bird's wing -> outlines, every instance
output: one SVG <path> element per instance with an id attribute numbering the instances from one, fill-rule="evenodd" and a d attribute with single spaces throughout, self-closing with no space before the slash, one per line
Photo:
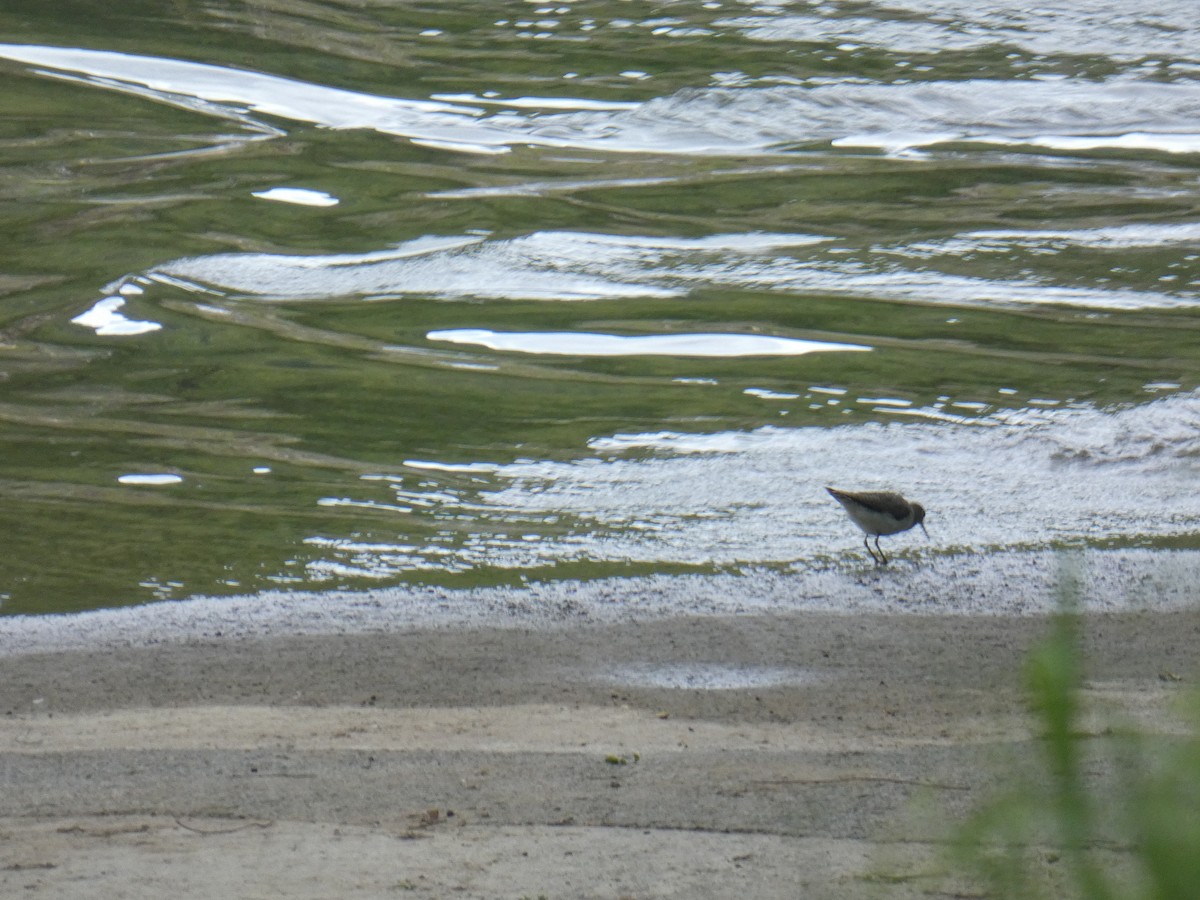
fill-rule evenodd
<path id="1" fill-rule="evenodd" d="M 897 519 L 904 519 L 912 509 L 909 502 L 900 495 L 894 492 L 856 492 L 842 491 L 831 488 L 827 488 L 831 495 L 840 501 L 844 498 L 854 501 L 873 511 L 889 515 Z"/>

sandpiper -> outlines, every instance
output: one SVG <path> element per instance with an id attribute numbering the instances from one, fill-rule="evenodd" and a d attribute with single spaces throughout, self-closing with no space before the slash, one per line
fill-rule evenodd
<path id="1" fill-rule="evenodd" d="M 909 501 L 899 494 L 892 492 L 850 492 L 827 487 L 827 492 L 841 504 L 854 522 L 865 534 L 864 543 L 877 565 L 886 565 L 888 561 L 879 544 L 879 536 L 899 533 L 919 524 L 928 538 L 924 524 L 925 510 L 920 504 Z M 870 536 L 875 536 L 875 549 L 871 547 Z"/>

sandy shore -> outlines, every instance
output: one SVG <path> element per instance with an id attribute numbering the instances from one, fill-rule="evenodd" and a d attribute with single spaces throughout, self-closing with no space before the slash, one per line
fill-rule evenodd
<path id="1" fill-rule="evenodd" d="M 929 615 L 759 610 L 738 615 L 679 615 L 641 621 L 570 621 L 386 628 L 374 633 L 188 634 L 125 646 L 17 648 L 10 628 L 0 664 L 0 895 L 47 897 L 444 897 L 482 898 L 923 897 L 945 888 L 941 850 L 947 823 L 989 794 L 1013 762 L 1037 755 L 1019 684 L 1022 658 L 1048 627 L 1044 616 Z M 1100 729 L 1112 716 L 1161 731 L 1177 728 L 1167 707 L 1198 668 L 1200 612 L 1180 610 L 1089 614 L 1084 634 L 1088 700 Z"/>

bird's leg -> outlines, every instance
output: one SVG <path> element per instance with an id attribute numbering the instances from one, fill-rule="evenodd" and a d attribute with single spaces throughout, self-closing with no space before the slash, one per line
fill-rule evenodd
<path id="1" fill-rule="evenodd" d="M 864 535 L 864 545 L 868 551 L 873 561 L 877 566 L 881 565 L 880 559 L 876 555 L 875 550 L 871 547 L 869 535 Z M 886 564 L 885 560 L 882 564 Z"/>
<path id="2" fill-rule="evenodd" d="M 879 542 L 880 537 L 876 535 L 875 546 L 879 553 L 880 564 L 885 566 L 888 564 L 888 560 L 881 548 Z"/>

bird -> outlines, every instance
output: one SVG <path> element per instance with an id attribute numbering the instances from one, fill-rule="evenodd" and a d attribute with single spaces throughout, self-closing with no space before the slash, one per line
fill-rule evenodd
<path id="1" fill-rule="evenodd" d="M 888 561 L 879 544 L 879 536 L 895 534 L 919 525 L 928 537 L 924 524 L 925 510 L 919 503 L 913 502 L 894 492 L 854 492 L 825 487 L 829 494 L 840 503 L 857 526 L 865 533 L 864 544 L 877 565 L 887 565 Z M 871 548 L 870 539 L 875 536 L 875 549 Z"/>

